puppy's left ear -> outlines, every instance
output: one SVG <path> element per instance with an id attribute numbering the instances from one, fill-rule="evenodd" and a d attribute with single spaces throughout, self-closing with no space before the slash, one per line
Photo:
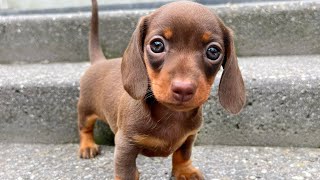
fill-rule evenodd
<path id="1" fill-rule="evenodd" d="M 245 103 L 246 99 L 245 92 L 245 88 L 243 80 L 238 64 L 237 56 L 236 55 L 233 37 L 232 32 L 229 28 L 225 27 L 224 32 L 224 37 L 225 49 L 226 51 L 224 60 L 223 65 L 224 70 L 220 81 L 218 94 L 220 103 L 226 110 L 233 114 L 239 113 L 242 109 Z"/>
<path id="2" fill-rule="evenodd" d="M 147 24 L 148 22 L 147 17 L 141 17 L 139 22 L 132 36 L 128 46 L 124 53 L 121 65 L 122 80 L 124 88 L 132 98 L 137 99 L 142 99 L 145 95 L 147 91 L 148 85 L 148 78 L 146 69 L 143 57 L 144 41 L 147 29 Z"/>

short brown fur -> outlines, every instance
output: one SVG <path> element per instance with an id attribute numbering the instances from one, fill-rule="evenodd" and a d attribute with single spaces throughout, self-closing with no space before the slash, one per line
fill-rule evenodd
<path id="1" fill-rule="evenodd" d="M 225 68 L 219 86 L 219 96 L 222 106 L 231 113 L 239 113 L 245 102 L 245 90 L 235 51 L 232 33 L 215 14 L 205 7 L 196 3 L 183 1 L 171 3 L 162 7 L 150 14 L 141 18 L 124 54 L 122 59 L 105 60 L 98 41 L 98 17 L 96 0 L 92 0 L 92 14 L 89 50 L 91 65 L 80 80 L 80 96 L 78 104 L 78 119 L 80 138 L 79 156 L 83 158 L 92 158 L 100 152 L 93 140 L 93 125 L 97 118 L 104 120 L 110 127 L 115 134 L 115 179 L 139 179 L 139 173 L 135 162 L 139 153 L 148 156 L 168 156 L 172 153 L 172 175 L 177 179 L 205 179 L 200 171 L 192 166 L 191 155 L 193 143 L 202 124 L 202 105 L 209 97 L 214 79 L 221 66 Z M 220 53 L 217 59 L 211 60 L 206 52 L 211 43 Z M 152 42 L 159 41 L 165 46 L 160 52 L 155 52 Z"/>

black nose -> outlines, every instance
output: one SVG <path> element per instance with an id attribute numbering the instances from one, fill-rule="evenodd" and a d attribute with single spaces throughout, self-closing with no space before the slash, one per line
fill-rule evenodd
<path id="1" fill-rule="evenodd" d="M 171 91 L 172 89 L 174 99 L 181 102 L 185 102 L 190 100 L 194 96 L 196 88 L 194 84 L 190 82 L 178 81 L 174 81 L 172 82 Z"/>

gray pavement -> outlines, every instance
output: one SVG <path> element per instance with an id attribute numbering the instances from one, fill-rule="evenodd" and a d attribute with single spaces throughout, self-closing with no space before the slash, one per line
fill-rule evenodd
<path id="1" fill-rule="evenodd" d="M 234 30 L 238 55 L 243 56 L 286 55 L 293 55 L 316 54 L 320 54 L 320 2 L 316 0 L 311 1 L 298 1 L 280 2 L 231 4 L 216 6 L 209 6 L 209 8 L 220 16 L 228 26 Z M 39 14 L 11 16 L 0 16 L 0 63 L 28 63 L 51 62 L 72 62 L 87 61 L 88 57 L 87 42 L 90 12 L 85 12 L 58 14 Z M 152 12 L 152 10 L 131 10 L 127 11 L 100 11 L 101 24 L 100 29 L 100 36 L 102 47 L 107 57 L 116 57 L 121 56 L 126 47 L 137 22 L 140 17 Z"/>
<path id="2" fill-rule="evenodd" d="M 246 179 L 275 180 L 317 180 L 320 176 L 320 149 L 296 148 L 249 147 L 211 146 L 198 146 L 194 148 L 193 155 L 194 165 L 200 169 L 208 180 L 242 180 Z M 105 146 L 101 149 L 103 154 L 92 160 L 83 160 L 77 157 L 77 151 L 78 145 L 74 144 L 55 145 L 23 144 L 10 144 L 0 143 L 0 165 L 1 169 L 0 174 L 0 179 L 5 180 L 40 179 L 44 180 L 93 179 L 113 179 L 113 147 Z M 141 179 L 146 180 L 155 179 L 159 180 L 164 179 L 169 179 L 171 172 L 171 158 L 149 158 L 142 156 L 138 156 L 137 165 L 141 173 Z"/>
<path id="3" fill-rule="evenodd" d="M 237 116 L 232 116 L 222 109 L 216 97 L 216 92 L 219 81 L 219 75 L 216 81 L 210 98 L 204 107 L 204 124 L 198 137 L 197 145 L 244 145 L 277 146 L 320 147 L 320 105 L 320 56 L 291 56 L 269 57 L 255 57 L 239 58 L 239 62 L 245 81 L 247 92 L 247 103 L 243 111 Z M 89 63 L 79 63 L 71 64 L 65 63 L 61 64 L 8 65 L 0 65 L 0 74 L 5 75 L 0 80 L 0 133 L 0 141 L 7 142 L 52 143 L 70 143 L 78 141 L 76 104 L 79 93 L 79 79 Z M 100 123 L 96 129 L 99 135 L 96 139 L 99 143 L 111 144 L 113 135 Z"/>

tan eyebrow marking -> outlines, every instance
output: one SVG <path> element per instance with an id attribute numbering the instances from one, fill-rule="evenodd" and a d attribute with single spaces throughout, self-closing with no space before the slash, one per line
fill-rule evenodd
<path id="1" fill-rule="evenodd" d="M 164 28 L 163 34 L 166 39 L 171 39 L 173 35 L 173 32 L 171 28 L 166 28 L 165 30 Z"/>
<path id="2" fill-rule="evenodd" d="M 211 37 L 212 33 L 208 31 L 206 31 L 202 36 L 201 40 L 205 43 L 207 43 L 210 39 L 210 35 Z"/>

